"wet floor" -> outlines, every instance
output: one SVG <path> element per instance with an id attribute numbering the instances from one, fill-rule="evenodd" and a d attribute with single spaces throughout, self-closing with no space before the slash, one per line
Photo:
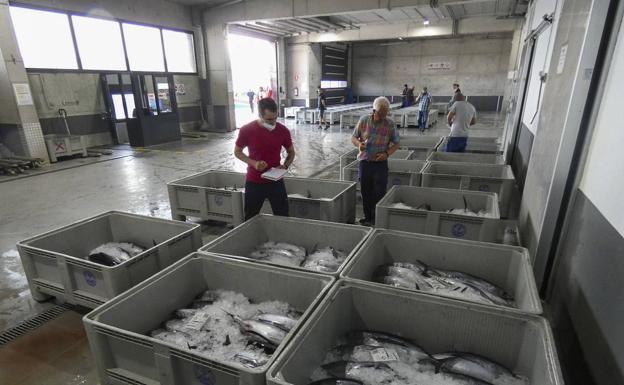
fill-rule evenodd
<path id="1" fill-rule="evenodd" d="M 191 139 L 141 150 L 120 146 L 110 158 L 103 157 L 87 161 L 80 159 L 64 161 L 50 168 L 50 172 L 4 182 L 0 179 L 0 299 L 0 332 L 8 329 L 54 305 L 53 301 L 38 303 L 31 298 L 19 257 L 15 250 L 16 242 L 36 235 L 109 210 L 118 210 L 157 217 L 171 218 L 166 186 L 167 182 L 209 169 L 244 171 L 246 166 L 234 158 L 232 152 L 237 132 L 221 134 L 208 134 L 206 138 Z M 95 383 L 93 371 L 80 322 L 80 314 L 70 311 L 64 316 L 72 319 L 60 326 L 70 334 L 64 335 L 52 322 L 23 337 L 2 347 L 0 357 L 0 383 L 64 384 Z M 296 125 L 293 120 L 288 120 L 297 153 L 291 172 L 297 176 L 339 179 L 338 157 L 344 152 L 351 149 L 350 130 L 340 130 L 337 125 L 325 131 L 310 125 Z M 501 136 L 504 115 L 482 113 L 472 131 L 474 136 Z M 63 345 L 67 356 L 38 354 L 40 344 L 49 343 L 54 333 L 75 344 Z M 224 224 L 205 222 L 202 226 L 204 243 L 229 230 Z M 34 377 L 15 380 L 22 370 L 20 365 L 31 367 L 36 364 L 44 365 L 43 373 L 51 373 L 48 378 Z M 425 135 L 447 135 L 448 129 L 441 119 L 435 127 L 426 131 Z M 22 358 L 19 365 L 7 366 L 13 353 Z M 421 135 L 417 130 L 409 129 L 404 135 Z M 78 368 L 76 373 L 67 368 Z"/>

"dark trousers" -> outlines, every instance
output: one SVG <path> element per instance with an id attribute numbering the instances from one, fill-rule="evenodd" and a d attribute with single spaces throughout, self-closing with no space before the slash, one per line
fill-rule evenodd
<path id="1" fill-rule="evenodd" d="M 265 183 L 264 184 L 247 181 L 245 185 L 245 221 L 259 214 L 265 200 L 268 199 L 270 203 L 274 215 L 283 216 L 288 216 L 289 212 L 288 199 L 284 181 L 280 180 L 275 182 Z"/>
<path id="2" fill-rule="evenodd" d="M 467 137 L 449 137 L 448 140 L 445 151 L 448 152 L 465 152 L 465 151 L 467 144 Z"/>
<path id="3" fill-rule="evenodd" d="M 388 162 L 386 161 L 380 162 L 360 161 L 359 166 L 359 175 L 365 220 L 374 223 L 375 219 L 375 212 L 376 204 L 383 198 L 386 193 L 388 178 Z"/>
<path id="4" fill-rule="evenodd" d="M 419 113 L 418 123 L 418 127 L 422 130 L 426 129 L 427 128 L 428 112 L 429 111 L 424 110 L 420 110 Z"/>

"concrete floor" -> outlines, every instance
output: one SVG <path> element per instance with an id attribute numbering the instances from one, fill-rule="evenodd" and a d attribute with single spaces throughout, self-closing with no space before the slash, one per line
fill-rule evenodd
<path id="1" fill-rule="evenodd" d="M 245 171 L 245 165 L 235 159 L 232 151 L 237 132 L 221 134 L 209 134 L 205 139 L 188 139 L 139 151 L 120 146 L 113 157 L 87 161 L 79 159 L 65 161 L 49 168 L 49 172 L 4 182 L 0 179 L 0 278 L 0 332 L 8 329 L 55 305 L 53 301 L 38 303 L 31 298 L 20 260 L 15 249 L 16 242 L 108 210 L 118 210 L 164 218 L 171 218 L 166 187 L 167 182 L 207 169 Z M 70 311 L 58 319 L 2 347 L 0 355 L 0 384 L 96 384 L 93 364 L 85 341 L 79 313 Z M 311 125 L 295 125 L 293 120 L 287 120 L 298 155 L 291 170 L 297 176 L 339 179 L 337 163 L 340 154 L 351 148 L 349 130 L 340 131 L 337 125 L 324 132 Z M 501 136 L 504 115 L 482 113 L 472 131 L 473 136 Z M 227 231 L 227 226 L 210 223 L 202 225 L 205 242 Z M 447 135 L 448 129 L 442 119 L 424 135 Z M 33 375 L 32 371 L 23 370 L 40 364 L 47 376 Z M 407 131 L 406 136 L 421 135 L 414 129 Z M 63 340 L 58 349 L 53 348 L 57 340 Z M 15 364 L 15 358 L 22 357 L 25 361 Z"/>

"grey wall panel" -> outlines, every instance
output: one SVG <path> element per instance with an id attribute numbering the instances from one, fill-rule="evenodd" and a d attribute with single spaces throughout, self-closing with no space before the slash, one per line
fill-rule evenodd
<path id="1" fill-rule="evenodd" d="M 197 121 L 201 121 L 202 118 L 200 108 L 199 106 L 189 106 L 185 107 L 178 107 L 178 112 L 180 123 L 190 122 Z"/>
<path id="2" fill-rule="evenodd" d="M 306 105 L 306 99 L 292 99 L 291 101 L 291 105 L 294 106 L 301 107 L 305 107 Z"/>
<path id="3" fill-rule="evenodd" d="M 582 358 L 579 351 L 563 352 L 562 360 L 570 370 L 577 371 L 585 360 L 598 384 L 624 384 L 624 291 L 622 287 L 622 277 L 624 277 L 624 238 L 605 218 L 592 202 L 579 189 L 573 206 L 567 234 L 563 240 L 558 262 L 553 275 L 553 289 L 551 299 L 553 319 L 558 339 L 566 348 L 570 339 L 577 339 L 583 353 Z M 572 384 L 588 384 L 572 378 Z"/>
<path id="4" fill-rule="evenodd" d="M 102 119 L 102 114 L 96 114 L 92 115 L 83 115 L 67 116 L 67 122 L 71 133 L 75 135 L 86 135 L 105 132 L 111 132 L 107 120 Z M 59 118 L 42 118 L 40 121 L 42 129 L 44 135 L 53 134 L 66 134 L 66 129 L 63 120 Z"/>

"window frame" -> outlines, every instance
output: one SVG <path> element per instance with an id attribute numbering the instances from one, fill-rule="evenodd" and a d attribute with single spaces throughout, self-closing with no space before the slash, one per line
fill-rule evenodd
<path id="1" fill-rule="evenodd" d="M 38 68 L 26 68 L 26 73 L 83 73 L 104 74 L 125 73 L 148 74 L 197 75 L 199 67 L 196 46 L 196 36 L 194 31 L 175 27 L 165 27 L 153 24 L 117 18 L 107 17 L 99 15 L 92 15 L 85 12 L 81 12 L 48 7 L 32 4 L 22 3 L 18 1 L 9 1 L 9 7 L 17 7 L 34 10 L 64 14 L 68 17 L 72 41 L 78 66 L 78 69 Z M 73 15 L 91 18 L 117 22 L 121 32 L 126 66 L 126 70 L 99 70 L 83 69 L 78 47 L 72 19 Z M 132 24 L 159 29 L 161 46 L 163 51 L 163 55 L 165 67 L 165 71 L 134 71 L 130 70 L 128 55 L 122 23 Z M 168 30 L 190 34 L 193 36 L 193 52 L 195 60 L 195 72 L 168 72 L 166 53 L 164 47 L 163 30 Z"/>

